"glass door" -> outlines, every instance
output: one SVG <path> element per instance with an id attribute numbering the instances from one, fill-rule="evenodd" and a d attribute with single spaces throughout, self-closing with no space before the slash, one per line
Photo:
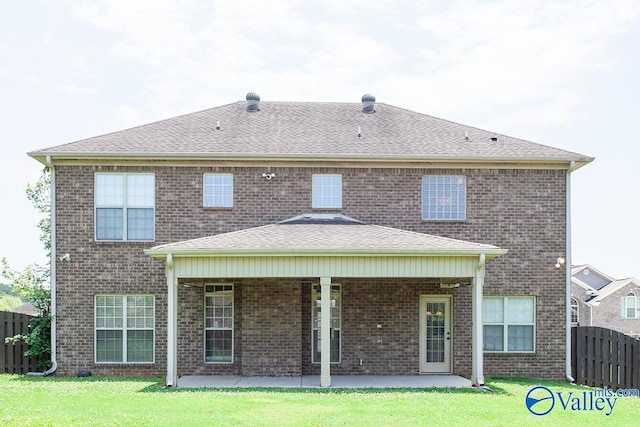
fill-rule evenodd
<path id="1" fill-rule="evenodd" d="M 450 308 L 451 304 L 451 297 L 447 296 L 421 296 L 420 305 L 420 371 L 424 373 L 451 373 L 451 312 Z"/>

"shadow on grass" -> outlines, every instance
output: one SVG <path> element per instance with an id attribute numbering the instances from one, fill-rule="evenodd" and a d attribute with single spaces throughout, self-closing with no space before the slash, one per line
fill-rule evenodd
<path id="1" fill-rule="evenodd" d="M 399 393 L 405 394 L 428 393 L 443 395 L 466 394 L 479 394 L 514 395 L 513 386 L 528 387 L 533 387 L 537 385 L 543 385 L 549 387 L 579 387 L 581 386 L 560 381 L 539 380 L 527 378 L 511 377 L 488 377 L 486 383 L 491 393 L 475 388 L 354 388 L 289 388 L 267 387 L 233 388 L 208 387 L 190 388 L 172 388 L 164 386 L 164 379 L 156 377 L 105 377 L 101 376 L 79 377 L 62 377 L 54 375 L 49 377 L 18 375 L 9 375 L 10 381 L 31 382 L 37 383 L 48 382 L 76 384 L 81 383 L 140 383 L 141 388 L 137 392 L 146 393 L 200 393 L 204 392 L 217 393 L 229 393 L 238 394 L 250 392 L 257 392 L 271 394 L 372 394 Z"/>

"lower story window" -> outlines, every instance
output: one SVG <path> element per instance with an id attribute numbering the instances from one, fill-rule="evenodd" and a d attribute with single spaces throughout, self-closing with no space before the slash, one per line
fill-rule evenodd
<path id="1" fill-rule="evenodd" d="M 331 285 L 330 296 L 330 301 L 331 305 L 330 312 L 331 316 L 330 325 L 330 363 L 341 363 L 341 285 Z M 321 285 L 314 285 L 312 291 L 312 363 L 321 363 L 321 325 L 322 321 L 321 302 Z"/>
<path id="2" fill-rule="evenodd" d="M 96 295 L 95 300 L 95 363 L 154 363 L 154 336 L 155 306 L 154 295 Z"/>
<path id="3" fill-rule="evenodd" d="M 234 318 L 234 296 L 233 285 L 229 284 L 205 284 L 205 362 L 216 363 L 233 363 Z"/>
<path id="4" fill-rule="evenodd" d="M 535 340 L 535 299 L 531 297 L 484 297 L 483 302 L 483 331 L 484 351 L 489 352 L 533 352 Z"/>

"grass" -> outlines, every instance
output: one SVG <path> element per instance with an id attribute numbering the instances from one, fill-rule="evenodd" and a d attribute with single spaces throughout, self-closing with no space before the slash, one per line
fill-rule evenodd
<path id="1" fill-rule="evenodd" d="M 559 382 L 493 378 L 487 383 L 495 392 L 489 393 L 471 389 L 370 389 L 348 390 L 290 389 L 164 389 L 160 379 L 138 378 L 87 378 L 29 377 L 13 375 L 0 375 L 0 425 L 5 426 L 205 426 L 342 426 L 487 425 L 500 426 L 529 425 L 570 426 L 594 423 L 601 425 L 634 425 L 640 412 L 640 398 L 620 398 L 609 418 L 600 412 L 562 411 L 559 405 L 549 414 L 541 417 L 530 414 L 524 404 L 525 395 L 534 385 L 544 385 L 555 392 L 578 393 L 590 389 Z"/>

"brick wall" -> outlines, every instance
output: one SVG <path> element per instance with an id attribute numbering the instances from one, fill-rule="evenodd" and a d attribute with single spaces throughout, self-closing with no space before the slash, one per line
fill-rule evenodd
<path id="1" fill-rule="evenodd" d="M 329 212 L 311 209 L 311 177 L 313 173 L 341 173 L 343 177 L 343 209 L 332 210 L 370 223 L 500 246 L 509 250 L 508 254 L 487 264 L 485 295 L 532 295 L 537 297 L 536 355 L 485 355 L 485 374 L 531 376 L 560 379 L 564 375 L 564 270 L 553 268 L 556 258 L 565 254 L 565 171 L 527 170 L 454 170 L 387 168 L 203 167 L 105 167 L 59 166 L 57 170 L 57 252 L 71 254 L 71 263 L 58 263 L 58 360 L 60 374 L 72 375 L 81 368 L 103 373 L 164 375 L 166 368 L 166 282 L 163 263 L 146 256 L 142 250 L 156 245 L 267 224 L 307 212 Z M 93 363 L 93 296 L 106 293 L 147 293 L 156 295 L 156 364 L 147 365 L 97 365 Z M 93 174 L 99 171 L 141 172 L 152 171 L 156 173 L 156 241 L 151 243 L 95 243 L 93 236 Z M 426 222 L 421 220 L 421 177 L 426 174 L 466 175 L 467 179 L 467 220 L 459 222 Z M 202 174 L 228 171 L 234 174 L 234 208 L 220 209 L 202 207 Z M 194 304 L 202 304 L 201 298 L 185 289 L 179 289 L 180 306 L 197 320 L 180 317 L 181 331 L 201 343 L 201 311 Z M 201 355 L 191 355 L 196 346 L 180 341 L 179 373 L 187 369 L 204 373 L 223 368 L 197 365 Z M 242 355 L 236 353 L 236 358 L 248 356 L 246 366 L 254 366 L 253 374 L 260 374 L 261 361 L 251 361 L 251 350 L 244 347 L 249 342 L 245 323 L 241 337 L 236 334 L 236 350 L 242 346 Z M 301 324 L 302 348 L 310 343 L 305 324 L 311 318 L 305 314 L 304 289 L 299 288 L 297 304 L 302 306 Z M 455 370 L 466 373 L 470 362 L 467 349 L 455 347 Z M 261 292 L 257 286 L 248 295 L 243 282 L 242 305 L 262 308 L 251 295 Z M 361 283 L 357 285 L 368 304 L 384 299 Z M 470 325 L 460 304 L 454 304 L 456 325 Z M 375 356 L 376 349 L 363 341 L 354 351 Z M 374 368 L 365 364 L 360 368 L 349 358 L 343 369 L 348 372 Z M 286 360 L 282 374 L 293 374 L 295 362 Z M 464 328 L 456 335 L 462 343 L 470 339 L 470 332 Z M 409 352 L 416 335 L 404 341 L 402 352 Z M 400 357 L 391 347 L 384 345 L 387 358 Z M 268 181 L 261 176 L 264 171 L 276 172 L 276 178 Z M 418 292 L 403 286 L 394 291 L 414 295 Z M 304 362 L 306 351 L 300 348 L 303 369 L 316 369 Z M 395 368 L 399 372 L 409 368 L 410 362 L 402 362 Z M 285 300 L 295 305 L 294 290 Z M 367 325 L 353 326 L 364 335 Z M 462 302 L 470 303 L 470 296 L 461 293 Z M 278 337 L 289 345 L 288 337 Z"/>
<path id="2" fill-rule="evenodd" d="M 624 318 L 622 315 L 622 299 L 632 290 L 637 297 L 640 297 L 640 288 L 636 283 L 631 283 L 619 289 L 603 299 L 597 307 L 593 307 L 593 326 L 598 326 L 618 331 L 628 335 L 636 336 L 640 336 L 640 318 Z"/>

